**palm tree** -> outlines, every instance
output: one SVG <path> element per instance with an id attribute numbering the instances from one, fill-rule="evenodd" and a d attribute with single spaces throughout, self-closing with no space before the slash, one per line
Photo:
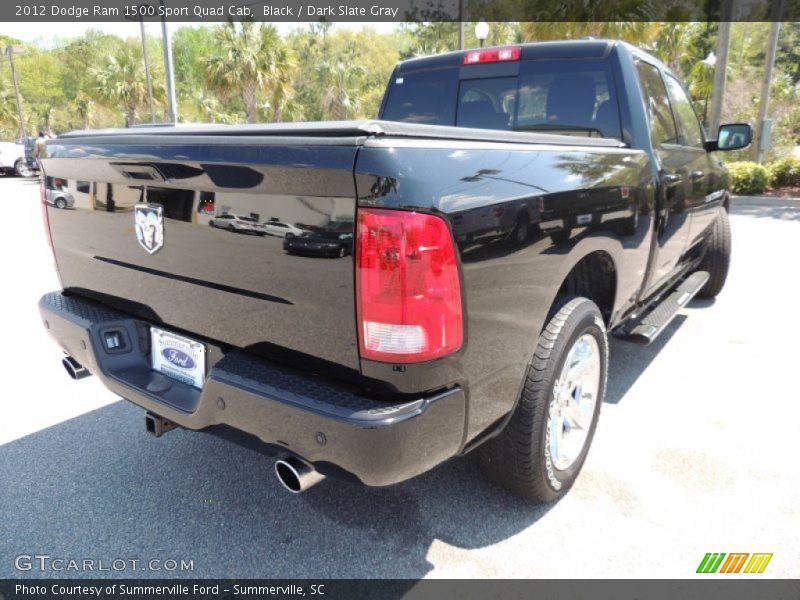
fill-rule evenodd
<path id="1" fill-rule="evenodd" d="M 80 91 L 74 102 L 76 111 L 81 120 L 81 129 L 90 129 L 93 118 L 93 106 L 94 102 L 92 98 Z"/>
<path id="2" fill-rule="evenodd" d="M 215 30 L 214 38 L 219 51 L 204 60 L 205 75 L 209 84 L 223 95 L 239 94 L 244 104 L 248 123 L 255 123 L 258 115 L 258 94 L 266 94 L 270 99 L 279 98 L 286 93 L 291 77 L 292 61 L 274 27 L 247 21 L 237 24 L 230 21 Z"/>
<path id="3" fill-rule="evenodd" d="M 578 39 L 589 36 L 600 38 L 609 38 L 622 39 L 634 45 L 649 47 L 656 39 L 663 24 L 655 22 L 637 22 L 609 21 L 597 22 L 579 21 L 577 22 L 524 22 L 519 25 L 523 41 L 530 42 L 569 39 Z"/>
<path id="4" fill-rule="evenodd" d="M 18 116 L 16 106 L 16 101 L 12 85 L 4 79 L 0 79 L 0 123 L 9 125 L 13 124 L 15 130 L 18 123 Z"/>
<path id="5" fill-rule="evenodd" d="M 281 43 L 275 51 L 274 58 L 270 75 L 271 77 L 269 89 L 270 97 L 270 103 L 272 107 L 272 122 L 282 122 L 284 116 L 293 114 L 293 103 L 295 91 L 292 85 L 292 78 L 294 66 L 294 60 L 287 46 Z"/>
<path id="6" fill-rule="evenodd" d="M 355 114 L 360 107 L 361 81 L 366 71 L 353 59 L 349 60 L 348 56 L 352 58 L 354 53 L 351 47 L 340 59 L 323 62 L 318 68 L 318 76 L 323 90 L 322 103 L 322 109 L 325 116 L 330 115 L 336 120 L 343 120 Z"/>
<path id="7" fill-rule="evenodd" d="M 90 68 L 90 73 L 94 83 L 93 87 L 98 99 L 112 109 L 122 108 L 124 112 L 125 126 L 130 127 L 135 121 L 138 110 L 146 104 L 148 95 L 144 70 L 142 51 L 139 43 L 126 43 L 124 46 L 108 57 L 98 67 Z M 164 96 L 164 85 L 156 82 L 163 81 L 163 76 L 153 72 L 153 87 L 154 97 L 160 101 Z"/>
<path id="8" fill-rule="evenodd" d="M 216 122 L 219 109 L 219 102 L 213 94 L 208 94 L 203 90 L 199 90 L 195 98 L 195 102 L 198 108 L 208 122 L 213 124 Z"/>

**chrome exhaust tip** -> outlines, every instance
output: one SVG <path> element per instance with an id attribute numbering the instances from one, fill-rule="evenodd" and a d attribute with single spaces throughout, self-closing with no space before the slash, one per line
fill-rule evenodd
<path id="1" fill-rule="evenodd" d="M 62 361 L 62 364 L 69 376 L 74 380 L 79 380 L 91 376 L 91 373 L 71 356 L 67 355 Z"/>
<path id="2" fill-rule="evenodd" d="M 291 456 L 275 462 L 275 472 L 278 479 L 285 488 L 292 493 L 298 494 L 310 488 L 325 479 L 325 476 L 316 471 L 310 464 L 296 457 Z"/>

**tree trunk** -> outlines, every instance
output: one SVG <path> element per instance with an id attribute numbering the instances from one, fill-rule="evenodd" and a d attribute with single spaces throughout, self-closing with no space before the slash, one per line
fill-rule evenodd
<path id="1" fill-rule="evenodd" d="M 257 123 L 256 89 L 256 83 L 251 81 L 249 82 L 245 82 L 243 86 L 243 100 L 245 107 L 247 118 L 247 123 L 252 124 Z"/>
<path id="2" fill-rule="evenodd" d="M 135 107 L 129 107 L 125 113 L 125 128 L 129 128 L 133 126 L 135 118 Z"/>
<path id="3" fill-rule="evenodd" d="M 335 120 L 344 120 L 346 115 L 345 114 L 343 103 L 343 99 L 344 93 L 341 91 L 337 92 L 335 103 L 333 109 L 334 116 Z"/>

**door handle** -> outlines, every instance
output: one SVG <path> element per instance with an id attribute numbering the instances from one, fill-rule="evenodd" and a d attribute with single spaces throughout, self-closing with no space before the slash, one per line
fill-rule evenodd
<path id="1" fill-rule="evenodd" d="M 706 174 L 702 171 L 698 170 L 699 171 L 694 171 L 691 173 L 691 177 L 692 181 L 698 181 L 704 178 Z"/>
<path id="2" fill-rule="evenodd" d="M 663 177 L 663 181 L 667 187 L 672 187 L 682 182 L 683 178 L 680 174 L 665 174 Z"/>

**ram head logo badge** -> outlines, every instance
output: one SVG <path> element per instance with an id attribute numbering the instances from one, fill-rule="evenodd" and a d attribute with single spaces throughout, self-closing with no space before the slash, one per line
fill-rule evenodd
<path id="1" fill-rule="evenodd" d="M 163 206 L 156 204 L 136 205 L 134 209 L 136 234 L 139 244 L 147 251 L 151 254 L 158 252 L 163 246 L 164 242 L 164 231 Z"/>

